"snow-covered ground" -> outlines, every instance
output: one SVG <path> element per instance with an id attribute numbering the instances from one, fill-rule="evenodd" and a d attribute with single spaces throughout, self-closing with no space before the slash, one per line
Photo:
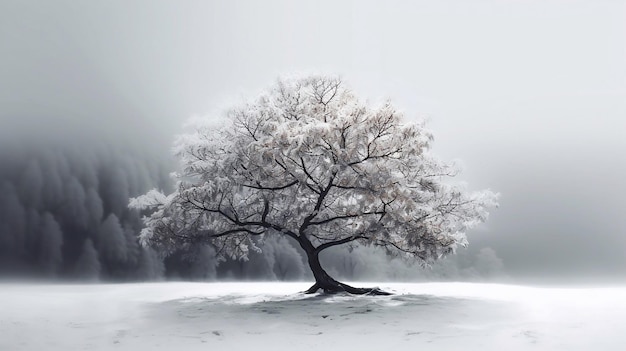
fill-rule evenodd
<path id="1" fill-rule="evenodd" d="M 0 350 L 252 350 L 380 350 L 626 350 L 626 288 L 540 288 L 506 285 L 460 283 L 380 284 L 381 288 L 396 292 L 394 296 L 336 296 L 304 295 L 297 292 L 309 287 L 309 283 L 169 283 L 89 285 L 0 284 Z M 372 286 L 361 282 L 358 286 Z"/>

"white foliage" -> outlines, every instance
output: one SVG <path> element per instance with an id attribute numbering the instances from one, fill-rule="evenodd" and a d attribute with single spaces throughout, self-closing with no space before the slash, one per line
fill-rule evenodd
<path id="1" fill-rule="evenodd" d="M 155 189 L 151 189 L 148 193 L 132 199 L 130 200 L 129 207 L 134 208 L 150 208 L 159 206 L 164 204 L 166 200 L 166 196 L 161 192 Z"/>
<path id="2" fill-rule="evenodd" d="M 422 262 L 427 263 L 453 251 L 459 245 L 466 245 L 465 231 L 488 219 L 487 209 L 496 205 L 497 195 L 489 191 L 471 192 L 460 186 L 445 181 L 459 172 L 428 152 L 433 136 L 422 124 L 406 122 L 389 101 L 375 108 L 361 101 L 338 78 L 314 76 L 307 78 L 282 80 L 256 100 L 230 110 L 227 115 L 230 123 L 221 128 L 199 124 L 193 132 L 178 138 L 173 150 L 183 165 L 175 192 L 167 196 L 154 190 L 130 201 L 130 207 L 153 210 L 144 220 L 145 228 L 142 232 L 142 242 L 170 250 L 183 245 L 211 241 L 216 247 L 218 257 L 246 258 L 250 249 L 257 249 L 250 236 L 279 233 L 298 239 L 305 237 L 319 249 L 354 241 L 381 246 L 416 257 Z"/>

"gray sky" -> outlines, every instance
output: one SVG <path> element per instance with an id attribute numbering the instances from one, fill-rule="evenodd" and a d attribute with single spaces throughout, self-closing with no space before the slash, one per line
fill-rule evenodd
<path id="1" fill-rule="evenodd" d="M 471 1 L 212 1 L 54 1 L 2 1 L 0 7 L 0 138 L 31 136 L 129 138 L 164 149 L 190 115 L 213 113 L 260 91 L 280 74 L 306 71 L 340 74 L 359 95 L 373 100 L 389 97 L 412 118 L 427 117 L 436 139 L 435 151 L 447 159 L 461 159 L 465 169 L 461 177 L 475 189 L 488 187 L 502 193 L 501 207 L 494 211 L 488 224 L 469 234 L 470 246 L 494 248 L 512 275 L 535 277 L 556 275 L 571 278 L 612 276 L 626 278 L 626 217 L 623 213 L 626 194 L 626 113 L 626 1 L 535 1 L 531 0 Z"/>

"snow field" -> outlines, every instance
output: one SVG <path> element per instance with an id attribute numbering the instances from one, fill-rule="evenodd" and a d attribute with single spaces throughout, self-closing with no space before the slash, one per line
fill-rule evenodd
<path id="1" fill-rule="evenodd" d="M 486 350 L 622 350 L 626 348 L 626 301 L 626 288 L 543 288 L 507 285 L 458 283 L 382 284 L 381 288 L 395 292 L 394 296 L 305 295 L 298 292 L 306 289 L 311 283 L 195 283 L 167 282 L 163 283 L 125 284 L 60 285 L 4 283 L 0 287 L 0 350 L 247 350 L 260 347 L 264 350 L 356 349 L 435 350 L 477 349 Z M 378 284 L 353 283 L 358 286 L 374 286 Z"/>

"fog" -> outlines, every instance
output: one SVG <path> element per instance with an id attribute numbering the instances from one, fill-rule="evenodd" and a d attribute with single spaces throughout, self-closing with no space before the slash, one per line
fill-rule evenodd
<path id="1" fill-rule="evenodd" d="M 435 136 L 434 151 L 445 159 L 458 161 L 465 169 L 459 177 L 473 189 L 490 188 L 501 193 L 500 205 L 486 224 L 468 234 L 469 248 L 429 270 L 358 247 L 351 255 L 331 251 L 324 259 L 329 270 L 346 279 L 365 279 L 396 275 L 396 279 L 509 279 L 521 281 L 623 281 L 626 276 L 626 220 L 623 214 L 626 142 L 622 136 L 626 126 L 626 33 L 625 2 L 533 1 L 424 2 L 326 1 L 299 3 L 285 1 L 85 2 L 3 1 L 0 5 L 0 248 L 1 270 L 7 274 L 108 279 L 144 279 L 162 277 L 189 279 L 302 279 L 309 274 L 295 246 L 287 241 L 272 238 L 265 251 L 249 263 L 227 262 L 216 266 L 210 247 L 199 247 L 202 259 L 190 260 L 191 253 L 182 252 L 164 261 L 155 253 L 136 245 L 140 214 L 127 210 L 126 199 L 154 187 L 168 187 L 167 174 L 175 167 L 168 150 L 186 118 L 199 115 L 218 120 L 223 109 L 256 94 L 282 74 L 297 72 L 323 72 L 340 75 L 360 96 L 373 100 L 389 98 L 412 119 L 426 118 Z"/>

